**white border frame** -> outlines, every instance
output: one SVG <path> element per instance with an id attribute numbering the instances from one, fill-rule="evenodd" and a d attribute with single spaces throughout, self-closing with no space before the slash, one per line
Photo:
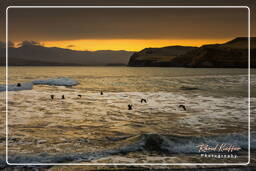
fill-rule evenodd
<path id="1" fill-rule="evenodd" d="M 141 166 L 145 165 L 156 166 L 158 165 L 163 166 L 177 165 L 188 166 L 205 165 L 217 166 L 225 166 L 242 165 L 246 165 L 250 164 L 250 109 L 250 8 L 247 6 L 8 6 L 6 9 L 6 163 L 9 165 L 17 165 L 15 166 L 24 165 L 84 165 L 88 166 L 111 165 L 134 166 Z M 226 9 L 234 8 L 238 8 L 247 9 L 248 11 L 248 66 L 248 162 L 244 163 L 10 163 L 8 160 L 8 10 L 11 8 L 99 8 L 153 8 L 199 8 L 197 9 L 206 8 L 228 8 Z"/>

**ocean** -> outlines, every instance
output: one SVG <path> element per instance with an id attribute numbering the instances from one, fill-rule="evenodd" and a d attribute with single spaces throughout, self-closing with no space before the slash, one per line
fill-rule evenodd
<path id="1" fill-rule="evenodd" d="M 15 84 L 61 77 L 70 78 L 79 82 L 78 86 L 64 86 L 34 85 L 32 90 L 8 91 L 8 160 L 12 163 L 140 163 L 163 163 L 167 164 L 178 163 L 246 163 L 248 159 L 248 69 L 194 68 L 130 67 L 9 67 L 9 84 Z M 254 68 L 251 72 L 251 113 L 256 113 L 256 73 Z M 222 144 L 241 148 L 232 152 L 211 150 L 199 151 L 199 145 L 206 145 L 216 147 Z M 0 122 L 4 131 L 5 115 L 5 92 L 2 90 L 0 102 L 1 116 Z M 0 138 L 0 148 L 3 161 L 5 149 L 5 136 L 3 131 Z M 252 132 L 251 150 L 254 151 L 256 147 L 256 132 Z M 5 69 L 1 67 L 1 84 L 5 84 Z M 255 120 L 255 115 L 251 115 L 251 127 L 256 129 Z M 128 110 L 129 103 L 133 106 L 132 110 Z M 209 155 L 224 155 L 218 158 Z M 146 103 L 140 100 L 146 98 Z M 53 94 L 55 99 L 50 99 Z M 185 109 L 179 105 L 185 105 Z M 61 99 L 64 94 L 65 99 Z"/>

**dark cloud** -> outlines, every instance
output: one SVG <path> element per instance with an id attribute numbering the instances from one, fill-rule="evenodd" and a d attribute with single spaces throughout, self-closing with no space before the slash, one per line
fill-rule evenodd
<path id="1" fill-rule="evenodd" d="M 14 47 L 14 43 L 10 41 L 8 41 L 8 47 Z"/>
<path id="2" fill-rule="evenodd" d="M 67 48 L 77 47 L 75 45 L 68 45 Z"/>
<path id="3" fill-rule="evenodd" d="M 43 41 L 50 40 L 94 39 L 110 39 L 114 38 L 129 39 L 155 39 L 200 38 L 225 38 L 241 36 L 246 36 L 247 32 L 247 9 L 9 9 L 9 36 L 10 40 L 21 40 L 30 39 Z"/>
<path id="4" fill-rule="evenodd" d="M 6 48 L 6 43 L 1 41 L 0 42 L 0 48 Z M 14 47 L 14 43 L 10 41 L 8 43 L 8 47 Z"/>
<path id="5" fill-rule="evenodd" d="M 17 45 L 20 46 L 33 46 L 34 45 L 41 46 L 41 44 L 39 42 L 31 40 L 24 40 L 26 41 L 23 41 Z"/>
<path id="6" fill-rule="evenodd" d="M 5 43 L 0 41 L 0 48 L 5 48 L 6 46 L 6 44 Z"/>
<path id="7" fill-rule="evenodd" d="M 199 9 L 195 10 L 183 9 L 118 9 L 113 10 L 109 9 L 9 9 L 9 34 L 10 40 L 19 41 L 29 39 L 41 41 L 50 40 L 92 39 L 113 38 L 146 38 L 150 39 L 157 38 L 166 38 L 170 39 L 174 38 L 228 38 L 240 36 L 246 36 L 247 32 L 246 23 L 247 25 L 247 9 Z M 252 11 L 256 8 L 252 1 L 246 0 L 189 0 L 174 0 L 170 1 L 162 0 L 131 0 L 127 1 L 113 0 L 47 0 L 40 0 L 36 1 L 30 0 L 25 0 L 21 1 L 16 0 L 8 1 L 1 8 L 11 5 L 77 5 L 246 5 L 250 6 Z M 0 23 L 4 22 L 4 14 L 0 19 Z M 255 12 L 252 12 L 252 22 L 255 17 Z M 252 28 L 252 35 L 256 34 Z M 254 21 L 251 26 L 254 27 Z M 0 39 L 3 39 L 4 33 Z"/>
<path id="8" fill-rule="evenodd" d="M 0 41 L 0 48 L 5 48 L 6 46 L 6 44 L 5 43 Z"/>

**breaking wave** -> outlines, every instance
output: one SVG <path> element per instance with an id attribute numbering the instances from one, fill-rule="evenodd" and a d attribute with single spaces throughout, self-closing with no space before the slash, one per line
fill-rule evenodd
<path id="1" fill-rule="evenodd" d="M 39 84 L 43 85 L 47 85 L 62 86 L 74 86 L 79 84 L 78 82 L 70 78 L 60 77 L 61 78 L 57 78 L 45 80 L 36 80 L 31 82 L 35 85 L 39 85 Z"/>
<path id="2" fill-rule="evenodd" d="M 41 153 L 37 155 L 9 155 L 9 163 L 52 163 L 75 162 L 87 162 L 109 156 L 114 155 L 123 155 L 128 153 L 133 152 L 145 151 L 150 153 L 158 152 L 156 153 L 173 154 L 199 154 L 197 146 L 201 144 L 205 144 L 213 146 L 220 143 L 231 144 L 241 148 L 242 152 L 246 152 L 248 149 L 248 138 L 247 133 L 236 133 L 232 134 L 228 134 L 215 136 L 176 136 L 172 135 L 150 134 L 144 134 L 136 136 L 124 138 L 120 138 L 121 144 L 126 144 L 118 148 L 101 151 L 85 153 L 63 154 L 57 154 Z M 251 132 L 251 150 L 256 150 L 256 132 Z M 113 139 L 114 142 L 118 139 Z"/>
<path id="3" fill-rule="evenodd" d="M 15 85 L 17 84 L 12 84 L 8 85 L 8 91 L 15 91 L 28 90 L 32 90 L 33 88 L 33 83 L 29 82 L 25 82 L 27 83 L 21 83 L 20 86 Z M 6 85 L 0 85 L 0 92 L 5 91 L 6 91 Z"/>
<path id="4" fill-rule="evenodd" d="M 44 80 L 35 80 L 31 82 L 19 83 L 20 84 L 19 86 L 16 84 L 12 84 L 8 85 L 8 91 L 16 91 L 27 90 L 31 90 L 33 89 L 33 85 L 42 85 L 59 86 L 74 86 L 79 84 L 80 83 L 70 78 L 61 77 L 59 78 L 50 79 Z M 0 85 L 0 92 L 2 91 L 6 91 L 6 85 L 4 84 L 5 85 Z"/>

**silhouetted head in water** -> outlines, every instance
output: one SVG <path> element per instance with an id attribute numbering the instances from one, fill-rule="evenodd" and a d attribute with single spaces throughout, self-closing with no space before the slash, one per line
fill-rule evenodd
<path id="1" fill-rule="evenodd" d="M 128 110 L 132 110 L 133 106 L 134 105 L 128 104 Z"/>
<path id="2" fill-rule="evenodd" d="M 186 111 L 186 109 L 185 105 L 179 105 L 179 108 L 183 108 L 184 111 Z"/>
<path id="3" fill-rule="evenodd" d="M 51 99 L 54 99 L 54 95 L 51 95 Z"/>
<path id="4" fill-rule="evenodd" d="M 145 102 L 146 104 L 147 102 L 147 100 L 143 98 L 142 100 L 141 98 L 141 103 Z"/>
<path id="5" fill-rule="evenodd" d="M 101 90 L 100 94 L 103 95 L 103 92 Z"/>
<path id="6" fill-rule="evenodd" d="M 78 97 L 81 98 L 83 96 L 79 94 Z"/>
<path id="7" fill-rule="evenodd" d="M 65 97 L 66 96 L 62 95 L 62 99 L 65 99 Z"/>
<path id="8" fill-rule="evenodd" d="M 17 87 L 21 87 L 21 83 L 17 83 Z"/>

